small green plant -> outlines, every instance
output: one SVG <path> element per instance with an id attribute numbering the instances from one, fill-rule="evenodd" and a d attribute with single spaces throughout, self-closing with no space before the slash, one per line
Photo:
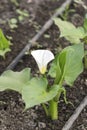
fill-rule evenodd
<path id="1" fill-rule="evenodd" d="M 64 95 L 64 99 L 66 103 L 68 103 L 66 99 L 66 88 L 65 90 L 64 85 L 65 81 L 68 85 L 72 86 L 74 82 L 78 76 L 83 70 L 83 64 L 82 62 L 84 54 L 84 48 L 83 44 L 78 44 L 70 46 L 69 46 L 64 49 L 58 54 L 54 57 L 53 53 L 48 50 L 36 50 L 31 52 L 32 56 L 34 57 L 36 61 L 40 71 L 40 75 L 37 77 L 32 77 L 31 73 L 30 72 L 30 68 L 26 68 L 20 72 L 14 72 L 10 70 L 6 71 L 1 75 L 0 80 L 0 91 L 3 91 L 7 89 L 11 89 L 17 91 L 22 95 L 22 99 L 24 100 L 25 104 L 25 110 L 36 105 L 41 104 L 42 104 L 47 116 L 50 116 L 52 120 L 58 119 L 58 105 L 62 92 Z M 46 74 L 47 69 L 47 65 L 52 59 L 53 61 L 50 68 L 48 72 Z M 49 74 L 54 81 L 52 85 L 49 84 L 48 76 Z"/>
<path id="2" fill-rule="evenodd" d="M 69 5 L 67 6 L 66 7 L 64 12 L 61 16 L 61 17 L 63 20 L 67 20 L 68 18 L 69 13 L 74 12 L 76 11 L 74 9 L 70 9 Z"/>
<path id="3" fill-rule="evenodd" d="M 16 9 L 16 12 L 18 16 L 17 18 L 12 18 L 9 20 L 8 21 L 9 27 L 12 29 L 14 29 L 18 27 L 18 22 L 22 22 L 25 18 L 25 17 L 29 17 L 29 12 L 28 14 L 27 10 L 24 10 Z"/>
<path id="4" fill-rule="evenodd" d="M 17 9 L 16 11 L 19 16 L 18 15 L 18 19 L 20 22 L 24 20 L 26 18 L 24 17 L 29 17 L 29 12 L 28 14 L 27 10 L 23 10 Z"/>
<path id="5" fill-rule="evenodd" d="M 60 31 L 60 37 L 65 37 L 70 43 L 75 44 L 80 44 L 82 42 L 85 44 L 87 44 L 87 14 L 86 14 L 84 19 L 83 26 L 77 27 L 77 28 L 70 22 L 64 20 L 64 21 L 58 18 L 54 18 L 54 20 L 55 24 L 59 27 Z M 84 59 L 84 66 L 86 70 L 87 68 L 87 55 L 85 52 Z"/>
<path id="6" fill-rule="evenodd" d="M 18 27 L 18 24 L 17 26 L 18 22 L 16 18 L 11 18 L 8 22 L 10 28 L 13 29 Z"/>
<path id="7" fill-rule="evenodd" d="M 11 44 L 9 40 L 7 40 L 3 33 L 1 29 L 0 30 L 0 56 L 4 57 L 5 59 L 5 54 L 10 51 L 11 51 L 10 46 Z"/>
<path id="8" fill-rule="evenodd" d="M 64 21 L 59 18 L 54 18 L 54 20 L 55 24 L 59 27 L 60 31 L 60 37 L 64 37 L 73 44 L 77 44 L 82 42 L 81 41 L 82 39 L 84 43 L 85 42 L 84 39 L 85 38 L 87 37 L 87 18 L 86 20 L 85 18 L 84 25 L 76 28 L 72 23 L 64 20 Z"/>

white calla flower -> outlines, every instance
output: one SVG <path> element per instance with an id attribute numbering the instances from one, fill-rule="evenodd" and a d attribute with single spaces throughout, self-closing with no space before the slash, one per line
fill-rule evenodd
<path id="1" fill-rule="evenodd" d="M 54 56 L 52 52 L 48 50 L 34 50 L 36 51 L 32 51 L 31 54 L 33 56 L 37 63 L 41 74 L 44 74 L 45 73 L 47 68 L 47 64 L 52 60 L 54 59 Z"/>

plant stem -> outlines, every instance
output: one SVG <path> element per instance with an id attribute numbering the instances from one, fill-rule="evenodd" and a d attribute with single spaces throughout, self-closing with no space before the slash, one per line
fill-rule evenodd
<path id="1" fill-rule="evenodd" d="M 52 120 L 54 120 L 58 119 L 58 102 L 56 102 L 53 98 L 49 103 L 50 107 L 49 105 L 49 115 L 50 115 Z"/>
<path id="2" fill-rule="evenodd" d="M 42 105 L 44 109 L 47 116 L 49 115 L 48 109 L 47 108 L 45 104 L 43 103 Z"/>
<path id="3" fill-rule="evenodd" d="M 54 120 L 58 119 L 58 105 L 59 99 L 61 95 L 62 90 L 60 90 L 56 96 L 55 95 L 54 99 L 50 100 L 49 105 L 49 115 L 50 115 L 52 120 Z"/>

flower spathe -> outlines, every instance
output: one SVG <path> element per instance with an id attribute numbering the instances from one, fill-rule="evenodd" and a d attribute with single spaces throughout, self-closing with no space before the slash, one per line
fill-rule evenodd
<path id="1" fill-rule="evenodd" d="M 54 59 L 54 56 L 52 52 L 48 50 L 44 50 L 40 49 L 41 50 L 36 50 L 31 52 L 31 54 L 34 58 L 37 63 L 41 74 L 44 74 L 45 73 L 47 69 L 47 65 L 50 61 Z"/>

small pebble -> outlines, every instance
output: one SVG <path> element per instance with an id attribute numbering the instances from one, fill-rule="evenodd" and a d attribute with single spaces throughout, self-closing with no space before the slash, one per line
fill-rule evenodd
<path id="1" fill-rule="evenodd" d="M 42 122 L 38 122 L 38 127 L 41 128 L 46 128 L 46 124 Z"/>
<path id="2" fill-rule="evenodd" d="M 87 78 L 85 81 L 85 85 L 87 85 Z"/>

